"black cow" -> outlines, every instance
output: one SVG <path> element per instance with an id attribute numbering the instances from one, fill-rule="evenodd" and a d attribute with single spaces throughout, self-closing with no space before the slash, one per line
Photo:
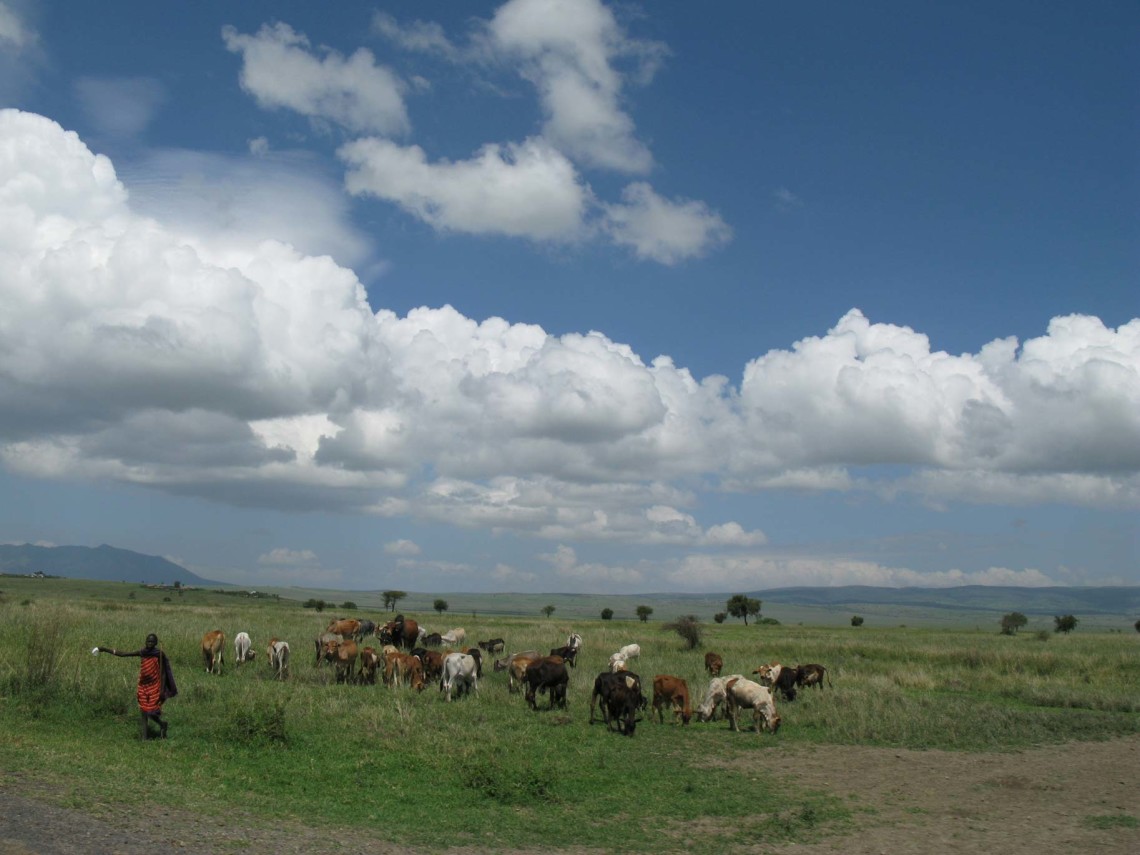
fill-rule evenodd
<path id="1" fill-rule="evenodd" d="M 437 632 L 433 632 L 425 635 L 422 640 L 422 644 L 426 647 L 438 647 L 442 645 L 442 639 L 441 634 Z"/>
<path id="2" fill-rule="evenodd" d="M 596 678 L 590 702 L 590 723 L 593 724 L 595 705 L 599 700 L 603 722 L 609 727 L 615 724 L 619 732 L 632 736 L 635 728 L 637 711 L 646 707 L 648 702 L 642 691 L 640 676 L 632 672 L 625 671 L 615 673 L 603 672 Z"/>
<path id="3" fill-rule="evenodd" d="M 504 651 L 505 645 L 505 641 L 501 638 L 495 638 L 484 641 L 477 641 L 478 647 L 490 654 Z"/>
<path id="4" fill-rule="evenodd" d="M 527 667 L 523 680 L 527 687 L 525 697 L 532 709 L 537 709 L 536 696 L 539 692 L 550 692 L 550 710 L 557 706 L 566 707 L 566 692 L 569 678 L 565 663 L 560 660 L 556 661 L 551 658 L 543 658 Z"/>
<path id="5" fill-rule="evenodd" d="M 575 659 L 579 648 L 567 645 L 565 646 L 551 649 L 550 655 L 562 657 L 566 663 L 572 667 L 576 667 Z"/>
<path id="6" fill-rule="evenodd" d="M 376 625 L 372 620 L 366 619 L 360 620 L 358 629 L 353 638 L 359 643 L 363 642 L 364 638 L 369 635 L 373 635 L 376 630 Z"/>

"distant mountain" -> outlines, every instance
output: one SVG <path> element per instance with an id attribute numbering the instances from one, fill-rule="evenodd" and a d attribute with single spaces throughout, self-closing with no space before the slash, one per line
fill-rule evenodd
<path id="1" fill-rule="evenodd" d="M 210 585 L 221 584 L 203 578 L 162 557 L 146 555 L 105 545 L 94 548 L 74 546 L 46 547 L 25 545 L 0 545 L 0 573 L 29 574 L 39 571 L 47 575 L 81 579 L 134 582 L 155 584 Z"/>
<path id="2" fill-rule="evenodd" d="M 754 594 L 766 603 L 779 603 L 828 607 L 870 605 L 906 606 L 930 609 L 946 609 L 1003 612 L 1018 611 L 1025 614 L 1051 615 L 1078 612 L 1089 614 L 1128 614 L 1140 612 L 1140 587 L 1011 587 L 974 585 L 946 588 L 893 588 L 858 586 L 821 588 L 797 587 L 761 591 Z"/>

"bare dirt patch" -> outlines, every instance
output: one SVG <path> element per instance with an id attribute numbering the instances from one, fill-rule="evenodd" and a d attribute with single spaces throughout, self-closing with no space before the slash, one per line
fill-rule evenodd
<path id="1" fill-rule="evenodd" d="M 841 799 L 854 815 L 851 827 L 817 841 L 775 846 L 759 841 L 738 848 L 777 855 L 842 852 L 848 855 L 929 853 L 1031 855 L 1049 851 L 1095 851 L 1102 855 L 1134 855 L 1140 851 L 1140 795 L 1135 776 L 1140 764 L 1140 737 L 1108 742 L 1051 746 L 1012 753 L 974 754 L 845 746 L 826 746 L 765 753 L 767 771 L 787 781 L 789 786 L 830 794 Z M 162 851 L 205 853 L 321 853 L 365 851 L 379 855 L 414 852 L 384 841 L 381 828 L 373 836 L 358 829 L 313 828 L 290 821 L 271 823 L 219 804 L 217 813 L 208 817 L 144 801 L 132 809 L 118 804 L 67 806 L 68 794 L 62 789 L 0 772 L 0 855 L 62 855 L 66 853 L 119 853 L 129 855 Z M 486 851 L 475 847 L 452 850 L 453 855 Z M 545 839 L 535 851 L 556 852 Z"/>

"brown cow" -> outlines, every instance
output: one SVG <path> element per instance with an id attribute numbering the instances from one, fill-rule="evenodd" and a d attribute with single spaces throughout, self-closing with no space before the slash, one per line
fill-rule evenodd
<path id="1" fill-rule="evenodd" d="M 805 664 L 797 667 L 797 675 L 796 682 L 797 686 L 804 687 L 818 686 L 822 692 L 826 674 L 826 670 L 824 666 L 817 664 Z M 826 677 L 829 686 L 832 685 L 829 677 Z"/>
<path id="2" fill-rule="evenodd" d="M 709 651 L 705 656 L 705 667 L 711 677 L 716 677 L 720 676 L 723 666 L 723 659 L 719 654 Z"/>
<path id="3" fill-rule="evenodd" d="M 442 675 L 443 665 L 443 655 L 440 651 L 426 650 L 418 655 L 422 662 L 425 680 L 433 681 Z"/>
<path id="4" fill-rule="evenodd" d="M 337 683 L 352 682 L 356 681 L 356 667 L 359 654 L 359 650 L 356 641 L 350 640 L 331 640 L 325 643 L 324 650 L 324 658 L 335 666 Z"/>
<path id="5" fill-rule="evenodd" d="M 321 663 L 326 661 L 323 654 L 325 645 L 329 640 L 340 640 L 340 636 L 326 632 L 314 640 L 315 648 L 315 657 L 314 667 L 321 665 Z"/>
<path id="6" fill-rule="evenodd" d="M 419 634 L 419 627 L 418 622 L 412 619 L 407 619 L 400 613 L 394 620 L 389 622 L 382 627 L 377 627 L 376 634 L 383 644 L 392 644 L 410 651 L 416 646 Z"/>
<path id="7" fill-rule="evenodd" d="M 362 683 L 374 685 L 376 681 L 376 674 L 381 661 L 374 648 L 370 646 L 365 646 L 360 653 L 360 679 Z"/>
<path id="8" fill-rule="evenodd" d="M 516 654 L 510 658 L 507 668 L 509 676 L 509 692 L 513 693 L 518 691 L 524 681 L 527 668 L 532 664 L 546 658 L 536 652 L 532 653 Z"/>
<path id="9" fill-rule="evenodd" d="M 395 674 L 396 680 L 414 689 L 421 691 L 425 688 L 424 674 L 422 662 L 418 657 L 408 654 L 396 653 Z"/>
<path id="10" fill-rule="evenodd" d="M 225 636 L 221 630 L 215 630 L 205 633 L 201 640 L 201 648 L 205 664 L 205 669 L 207 673 L 221 674 L 223 664 Z"/>
<path id="11" fill-rule="evenodd" d="M 355 619 L 339 619 L 331 622 L 325 631 L 339 636 L 345 640 L 354 639 L 358 633 L 360 628 L 360 621 Z"/>
<path id="12" fill-rule="evenodd" d="M 655 675 L 653 683 L 653 708 L 657 711 L 660 723 L 663 723 L 663 707 L 668 706 L 674 710 L 674 719 L 679 716 L 684 726 L 690 722 L 692 715 L 689 690 L 686 681 L 681 678 L 670 675 Z"/>

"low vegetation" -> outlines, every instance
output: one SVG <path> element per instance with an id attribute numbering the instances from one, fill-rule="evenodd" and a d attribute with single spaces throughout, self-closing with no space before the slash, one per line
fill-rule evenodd
<path id="1" fill-rule="evenodd" d="M 309 825 L 358 826 L 410 847 L 532 848 L 536 821 L 551 831 L 543 846 L 635 851 L 686 848 L 685 840 L 700 840 L 702 847 L 731 848 L 741 833 L 759 839 L 809 841 L 847 823 L 848 807 L 828 797 L 791 788 L 778 773 L 756 775 L 755 768 L 780 769 L 783 749 L 802 744 L 859 744 L 968 751 L 1005 750 L 1068 740 L 1100 740 L 1140 732 L 1140 661 L 1135 634 L 1084 632 L 1055 635 L 1044 645 L 1031 633 L 1003 636 L 992 629 L 946 630 L 698 623 L 699 646 L 669 624 L 532 615 L 513 619 L 438 612 L 404 613 L 434 631 L 463 625 L 469 641 L 502 636 L 509 651 L 561 645 L 571 631 L 581 632 L 586 644 L 570 677 L 567 710 L 530 712 L 521 695 L 508 694 L 505 675 L 487 670 L 476 695 L 445 704 L 434 686 L 420 694 L 382 686 L 336 685 L 330 671 L 313 667 L 313 640 L 337 614 L 330 602 L 322 615 L 288 600 L 200 596 L 191 590 L 170 604 L 115 583 L 67 587 L 64 580 L 37 580 L 35 589 L 14 586 L 0 606 L 0 768 L 53 781 L 66 797 L 81 800 L 138 794 L 208 813 L 239 798 L 245 810 L 266 817 L 282 814 Z M 684 727 L 644 719 L 631 739 L 588 724 L 590 687 L 613 651 L 630 642 L 641 644 L 641 657 L 629 664 L 648 684 L 658 672 L 685 678 L 697 704 L 707 685 L 703 652 L 720 653 L 727 673 L 749 673 L 763 662 L 822 663 L 833 685 L 801 691 L 795 703 L 777 703 L 784 723 L 778 734 L 731 733 L 723 720 Z M 166 706 L 171 738 L 160 742 L 138 742 L 134 692 L 137 661 L 90 655 L 95 644 L 134 649 L 153 630 L 172 660 L 181 693 Z M 223 675 L 205 675 L 197 645 L 203 632 L 218 627 L 228 635 Z M 292 677 L 274 681 L 264 658 L 264 644 L 275 635 L 293 646 Z M 238 668 L 232 663 L 232 638 L 241 629 L 251 633 L 259 658 Z"/>

